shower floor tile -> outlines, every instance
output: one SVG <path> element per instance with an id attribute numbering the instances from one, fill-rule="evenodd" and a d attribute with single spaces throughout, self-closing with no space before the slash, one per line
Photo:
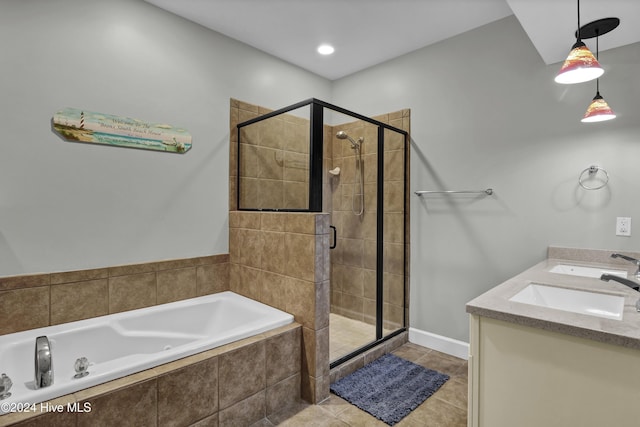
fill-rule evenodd
<path id="1" fill-rule="evenodd" d="M 375 325 L 371 325 L 363 322 L 332 313 L 330 315 L 330 361 L 335 360 L 366 344 L 375 340 Z"/>

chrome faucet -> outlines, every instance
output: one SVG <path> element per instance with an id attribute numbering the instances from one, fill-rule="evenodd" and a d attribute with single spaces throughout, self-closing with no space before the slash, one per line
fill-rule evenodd
<path id="1" fill-rule="evenodd" d="M 53 367 L 53 363 L 51 349 L 49 341 L 46 336 L 41 336 L 36 338 L 35 351 L 35 388 L 37 389 L 49 386 L 53 383 L 54 378 Z"/>
<path id="2" fill-rule="evenodd" d="M 612 253 L 610 258 L 621 258 L 632 263 L 636 264 L 637 268 L 636 272 L 635 273 L 635 277 L 640 280 L 640 260 L 621 254 L 617 253 Z"/>
<path id="3" fill-rule="evenodd" d="M 639 292 L 640 292 L 640 283 L 616 275 L 610 274 L 602 274 L 600 278 L 601 280 L 606 281 L 613 280 L 617 282 L 625 285 Z M 640 297 L 636 303 L 636 311 L 640 313 Z"/>

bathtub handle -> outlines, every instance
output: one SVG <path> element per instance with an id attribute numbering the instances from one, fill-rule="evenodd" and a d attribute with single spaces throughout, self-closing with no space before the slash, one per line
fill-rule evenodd
<path id="1" fill-rule="evenodd" d="M 333 230 L 333 245 L 330 246 L 330 249 L 334 249 L 336 247 L 337 243 L 337 231 L 335 226 L 330 225 L 329 227 Z"/>

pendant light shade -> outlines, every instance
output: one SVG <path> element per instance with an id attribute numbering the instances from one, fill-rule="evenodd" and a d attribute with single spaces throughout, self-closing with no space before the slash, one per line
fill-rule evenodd
<path id="1" fill-rule="evenodd" d="M 580 16 L 580 0 L 577 0 L 577 16 L 578 28 L 576 32 L 576 42 L 572 47 L 570 52 L 567 58 L 564 62 L 559 72 L 555 78 L 555 82 L 562 84 L 572 84 L 586 82 L 598 78 L 604 73 L 604 69 L 600 65 L 596 58 L 583 42 L 581 37 Z"/>
<path id="2" fill-rule="evenodd" d="M 562 84 L 574 84 L 589 81 L 598 78 L 604 73 L 604 69 L 600 65 L 596 58 L 581 40 L 578 40 L 573 46 L 567 58 L 564 62 L 558 74 L 555 78 L 556 82 Z"/>
<path id="3" fill-rule="evenodd" d="M 591 103 L 588 107 L 583 119 L 581 121 L 585 123 L 597 122 L 609 120 L 616 118 L 616 114 L 612 110 L 606 101 L 605 101 L 598 91 Z"/>

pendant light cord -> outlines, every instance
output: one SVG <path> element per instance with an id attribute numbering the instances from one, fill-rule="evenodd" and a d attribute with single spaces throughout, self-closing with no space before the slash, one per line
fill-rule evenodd
<path id="1" fill-rule="evenodd" d="M 579 41 L 581 40 L 580 27 L 580 0 L 577 0 L 577 10 L 578 22 L 577 37 L 577 41 Z"/>
<path id="2" fill-rule="evenodd" d="M 600 37 L 598 29 L 596 27 L 596 61 L 599 61 L 598 55 L 600 54 L 600 44 L 598 40 L 600 40 Z M 596 96 L 600 96 L 600 78 L 596 79 Z"/>

